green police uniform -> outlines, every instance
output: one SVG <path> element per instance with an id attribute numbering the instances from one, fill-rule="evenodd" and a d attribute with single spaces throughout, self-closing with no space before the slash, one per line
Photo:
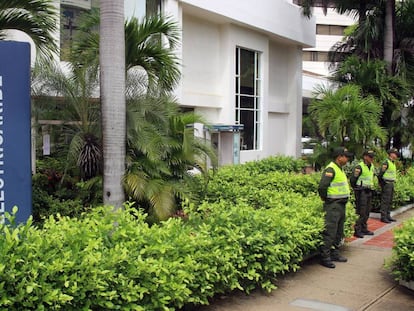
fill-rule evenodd
<path id="1" fill-rule="evenodd" d="M 395 163 L 388 158 L 382 165 L 381 169 L 378 175 L 379 182 L 381 189 L 381 201 L 380 206 L 381 220 L 388 222 L 391 220 L 390 214 L 394 193 L 394 184 L 396 180 L 397 176 L 397 172 Z"/>
<path id="2" fill-rule="evenodd" d="M 374 165 L 372 164 L 367 165 L 365 162 L 361 161 L 353 170 L 353 174 L 350 178 L 350 183 L 354 190 L 355 198 L 355 202 L 356 212 L 359 217 L 354 227 L 355 233 L 354 235 L 358 237 L 363 237 L 363 234 L 374 234 L 368 230 L 367 223 L 371 209 L 372 205 L 372 193 L 374 178 Z"/>
<path id="3" fill-rule="evenodd" d="M 322 264 L 327 262 L 334 261 L 340 258 L 338 249 L 339 249 L 343 236 L 345 217 L 345 207 L 349 197 L 350 191 L 346 175 L 340 166 L 334 162 L 331 162 L 326 168 L 323 173 L 319 184 L 318 191 L 321 198 L 324 202 L 323 206 L 325 214 L 325 229 L 323 233 L 323 243 L 321 247 Z"/>

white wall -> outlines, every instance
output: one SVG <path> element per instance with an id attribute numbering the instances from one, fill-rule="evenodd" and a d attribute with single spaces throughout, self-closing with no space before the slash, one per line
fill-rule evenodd
<path id="1" fill-rule="evenodd" d="M 301 63 L 302 55 L 301 48 L 297 46 L 286 47 L 273 43 L 270 50 L 270 61 L 269 92 L 270 96 L 269 105 L 269 138 L 268 142 L 269 150 L 269 154 L 283 154 L 293 156 L 297 156 L 301 153 L 297 143 L 301 136 L 302 122 L 302 67 Z M 275 141 L 279 142 L 283 141 L 283 144 L 275 144 Z"/>
<path id="2" fill-rule="evenodd" d="M 263 0 L 257 0 L 255 1 L 247 0 L 181 0 L 180 3 L 188 12 L 192 11 L 195 14 L 200 14 L 207 19 L 209 14 L 214 14 L 230 20 L 235 23 L 243 24 L 245 27 L 255 29 L 263 33 L 298 42 L 306 46 L 314 46 L 315 42 L 315 25 L 313 18 L 309 19 L 303 17 L 299 7 L 287 1 Z"/>
<path id="3" fill-rule="evenodd" d="M 184 5 L 175 12 L 176 17 L 182 15 L 182 79 L 179 100 L 183 105 L 194 107 L 196 112 L 202 114 L 211 124 L 234 124 L 235 52 L 236 46 L 259 51 L 262 77 L 262 89 L 261 96 L 262 110 L 261 121 L 262 125 L 260 150 L 241 151 L 240 160 L 244 162 L 258 159 L 277 154 L 300 156 L 301 119 L 302 109 L 302 47 L 314 39 L 314 34 L 300 44 L 294 40 L 302 37 L 297 33 L 303 33 L 299 26 L 304 22 L 309 24 L 307 30 L 314 29 L 314 21 L 303 18 L 299 24 L 286 23 L 285 18 L 293 18 L 288 14 L 280 14 L 275 18 L 276 11 L 270 11 L 274 1 L 259 1 L 252 12 L 250 1 L 237 1 L 238 6 L 234 6 L 236 1 L 200 1 L 181 1 Z M 293 37 L 290 42 L 280 37 L 288 33 Z M 301 17 L 300 9 L 296 8 L 297 18 Z M 277 33 L 268 33 L 269 29 Z M 285 22 L 283 27 L 278 23 Z M 260 19 L 257 14 L 262 14 Z"/>
<path id="4" fill-rule="evenodd" d="M 183 60 L 182 79 L 182 91 L 183 95 L 181 103 L 185 105 L 199 107 L 213 107 L 220 108 L 224 106 L 223 80 L 222 68 L 220 60 L 221 59 L 220 40 L 220 29 L 218 25 L 211 24 L 199 19 L 184 15 L 183 22 L 182 53 Z"/>

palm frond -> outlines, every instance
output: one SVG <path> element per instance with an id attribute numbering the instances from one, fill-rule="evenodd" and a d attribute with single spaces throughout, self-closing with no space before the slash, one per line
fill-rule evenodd
<path id="1" fill-rule="evenodd" d="M 53 0 L 29 0 L 25 1 L 19 0 L 2 0 L 0 3 L 0 39 L 4 39 L 4 30 L 8 30 L 12 29 L 21 31 L 27 34 L 32 39 L 40 53 L 40 57 L 51 58 L 53 53 L 57 53 L 58 49 L 54 35 L 57 28 L 59 15 Z"/>

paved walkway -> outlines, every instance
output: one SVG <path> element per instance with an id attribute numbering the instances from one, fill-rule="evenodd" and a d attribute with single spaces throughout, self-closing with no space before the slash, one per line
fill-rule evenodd
<path id="1" fill-rule="evenodd" d="M 414 292 L 398 284 L 384 267 L 384 262 L 390 258 L 393 244 L 393 228 L 400 225 L 404 220 L 414 216 L 414 209 L 410 209 L 391 214 L 398 221 L 390 224 L 384 224 L 377 219 L 375 214 L 369 219 L 368 226 L 370 230 L 375 232 L 375 236 L 366 236 L 361 239 L 353 238 L 347 241 L 343 249 L 343 253 L 348 259 L 348 263 L 336 263 L 336 269 L 330 269 L 320 266 L 318 258 L 313 258 L 305 262 L 300 270 L 280 278 L 276 284 L 278 288 L 269 294 L 257 290 L 249 295 L 239 293 L 215 299 L 210 306 L 202 307 L 196 309 L 202 311 L 301 311 L 312 310 L 325 311 L 414 311 Z"/>

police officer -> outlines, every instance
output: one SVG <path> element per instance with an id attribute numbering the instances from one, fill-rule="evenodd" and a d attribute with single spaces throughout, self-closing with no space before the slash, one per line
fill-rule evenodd
<path id="1" fill-rule="evenodd" d="M 356 212 L 359 217 L 354 227 L 354 236 L 358 238 L 362 238 L 366 235 L 373 235 L 374 233 L 368 230 L 367 223 L 372 206 L 372 195 L 375 169 L 373 163 L 373 161 L 375 154 L 373 150 L 368 150 L 363 153 L 363 160 L 359 164 L 354 167 L 352 175 L 350 178 L 350 183 L 354 191 Z"/>
<path id="2" fill-rule="evenodd" d="M 323 207 L 325 214 L 325 229 L 323 233 L 323 242 L 321 246 L 321 264 L 326 267 L 331 268 L 335 268 L 333 261 L 343 262 L 347 262 L 347 258 L 340 255 L 339 248 L 343 237 L 345 218 L 345 209 L 350 193 L 347 177 L 343 169 L 343 167 L 353 155 L 345 147 L 338 147 L 333 150 L 333 159 L 335 160 L 328 164 L 322 174 L 318 189 L 319 195 L 324 202 Z"/>
<path id="3" fill-rule="evenodd" d="M 394 184 L 396 180 L 397 176 L 397 172 L 395 162 L 399 158 L 399 153 L 397 149 L 393 148 L 388 151 L 388 158 L 384 161 L 378 174 L 378 178 L 379 184 L 381 188 L 381 200 L 380 205 L 381 221 L 385 223 L 389 223 L 397 220 L 390 216 L 390 214 L 394 193 Z"/>

